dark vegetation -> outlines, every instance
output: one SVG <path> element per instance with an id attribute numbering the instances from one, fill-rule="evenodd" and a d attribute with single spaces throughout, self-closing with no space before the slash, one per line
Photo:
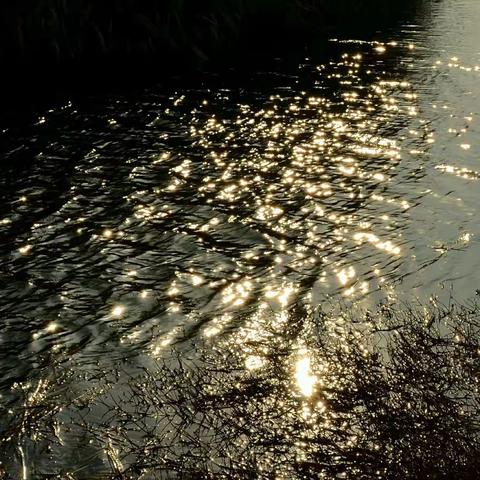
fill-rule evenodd
<path id="1" fill-rule="evenodd" d="M 4 480 L 18 478 L 25 461 L 31 478 L 94 479 L 318 479 L 322 478 L 371 479 L 477 479 L 480 466 L 480 310 L 477 305 L 412 307 L 395 305 L 367 313 L 343 310 L 310 314 L 293 309 L 283 330 L 267 322 L 262 335 L 239 348 L 233 344 L 197 352 L 190 362 L 184 354 L 149 369 L 140 369 L 127 362 L 108 371 L 89 373 L 77 378 L 52 370 L 47 378 L 20 391 L 24 404 L 1 412 L 3 433 L 0 448 Z M 310 397 L 301 396 L 295 380 L 295 364 L 301 344 L 310 351 L 312 372 L 318 378 Z M 263 360 L 263 367 L 252 370 L 245 369 L 245 348 Z"/>
<path id="2" fill-rule="evenodd" d="M 198 66 L 213 60 L 229 62 L 237 54 L 250 55 L 257 51 L 304 46 L 314 39 L 324 38 L 327 34 L 343 32 L 360 27 L 373 30 L 381 21 L 390 20 L 401 14 L 405 15 L 408 6 L 418 2 L 411 0 L 396 2 L 384 0 L 148 0 L 139 2 L 135 0 L 18 0 L 14 2 L 2 2 L 0 6 L 0 60 L 3 66 L 4 76 L 17 79 L 23 74 L 31 74 L 37 82 L 50 73 L 57 75 L 72 67 L 82 71 L 88 66 L 94 69 L 84 73 L 84 77 L 98 77 L 99 73 L 106 73 L 113 67 L 123 75 L 131 74 L 129 67 L 144 68 L 169 73 L 173 67 Z"/>

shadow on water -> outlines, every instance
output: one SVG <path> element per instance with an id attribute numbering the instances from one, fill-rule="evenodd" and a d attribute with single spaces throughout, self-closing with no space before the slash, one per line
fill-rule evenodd
<path id="1" fill-rule="evenodd" d="M 128 0 L 112 0 L 99 3 L 91 0 L 72 0 L 68 2 L 53 0 L 20 0 L 0 5 L 0 59 L 5 68 L 4 80 L 10 81 L 4 100 L 8 100 L 11 90 L 28 97 L 32 90 L 38 94 L 53 84 L 56 89 L 69 82 L 78 86 L 87 83 L 97 88 L 106 76 L 109 83 L 121 83 L 123 79 L 145 78 L 151 75 L 164 78 L 179 68 L 231 62 L 232 58 L 251 58 L 253 51 L 281 52 L 300 50 L 310 44 L 323 44 L 327 35 L 340 32 L 372 32 L 401 18 L 407 18 L 416 6 L 424 4 L 423 0 L 405 0 L 401 3 L 381 0 L 338 0 L 334 2 L 322 0 L 210 0 L 200 3 L 193 0 L 152 0 L 140 3 Z M 16 102 L 21 101 L 22 95 L 17 95 Z"/>
<path id="2" fill-rule="evenodd" d="M 196 350 L 194 356 L 172 354 L 141 368 L 125 360 L 108 369 L 79 372 L 61 368 L 39 381 L 18 387 L 25 402 L 1 414 L 3 434 L 1 449 L 8 460 L 3 462 L 3 479 L 21 478 L 22 467 L 29 471 L 25 478 L 126 479 L 181 478 L 185 479 L 264 478 L 312 479 L 317 478 L 380 479 L 476 479 L 480 465 L 480 400 L 478 386 L 480 363 L 479 308 L 475 305 L 463 306 L 453 303 L 449 305 L 386 306 L 368 313 L 329 305 L 311 315 L 296 308 L 273 316 L 260 327 L 257 321 L 241 330 L 236 340 L 228 339 L 212 348 Z M 241 335 L 248 336 L 250 328 L 258 331 L 248 342 Z"/>
<path id="3" fill-rule="evenodd" d="M 141 4 L 126 0 L 114 0 L 100 3 L 87 0 L 60 1 L 56 0 L 20 0 L 12 4 L 0 4 L 0 58 L 5 68 L 4 85 L 0 92 L 1 103 L 0 126 L 7 117 L 7 122 L 20 121 L 75 95 L 108 94 L 115 90 L 130 91 L 161 82 L 168 83 L 176 74 L 194 76 L 200 71 L 243 65 L 253 70 L 274 56 L 299 58 L 304 54 L 318 56 L 329 51 L 327 39 L 331 36 L 373 38 L 376 33 L 414 16 L 416 12 L 429 8 L 430 0 L 406 0 L 402 3 L 379 0 L 338 0 L 334 2 L 322 0 L 230 0 L 223 2 L 209 0 L 200 4 L 192 0 L 149 1 Z"/>

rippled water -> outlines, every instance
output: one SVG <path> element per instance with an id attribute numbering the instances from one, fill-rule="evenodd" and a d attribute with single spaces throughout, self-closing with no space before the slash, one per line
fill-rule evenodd
<path id="1" fill-rule="evenodd" d="M 208 342 L 222 342 L 243 353 L 248 370 L 261 368 L 264 360 L 251 352 L 250 341 L 264 339 L 266 354 L 273 346 L 271 327 L 283 331 L 290 306 L 297 305 L 309 313 L 325 302 L 354 302 L 369 308 L 377 303 L 454 296 L 461 300 L 473 297 L 480 286 L 479 155 L 480 3 L 475 0 L 447 0 L 433 4 L 417 20 L 379 36 L 377 41 L 332 39 L 328 55 L 323 59 L 306 58 L 299 65 L 279 59 L 252 73 L 205 74 L 192 81 L 180 79 L 177 85 L 152 88 L 136 95 L 108 94 L 70 102 L 40 114 L 37 123 L 27 128 L 7 127 L 3 132 L 2 186 L 0 211 L 1 267 L 0 385 L 5 404 L 17 405 L 19 386 L 41 381 L 58 365 L 83 373 L 134 356 L 138 365 L 168 357 L 174 344 L 179 351 Z M 316 381 L 309 374 L 310 360 L 300 341 L 295 373 L 299 390 L 308 397 Z"/>

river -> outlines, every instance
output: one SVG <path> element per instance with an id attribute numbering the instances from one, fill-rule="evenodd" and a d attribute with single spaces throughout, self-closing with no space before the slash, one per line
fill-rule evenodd
<path id="1" fill-rule="evenodd" d="M 22 401 L 19 391 L 37 389 L 58 367 L 77 373 L 101 370 L 130 358 L 143 368 L 153 360 L 164 361 L 174 350 L 191 358 L 204 345 L 228 345 L 242 354 L 249 369 L 262 369 L 263 359 L 251 353 L 251 340 L 261 338 L 267 351 L 275 345 L 273 329 L 284 329 L 293 308 L 311 315 L 324 305 L 370 309 L 380 304 L 468 302 L 480 290 L 480 186 L 480 95 L 480 3 L 476 0 L 447 0 L 430 3 L 413 20 L 369 38 L 330 39 L 327 53 L 298 60 L 276 58 L 251 71 L 246 67 L 179 78 L 144 91 L 83 96 L 39 112 L 35 123 L 29 126 L 5 125 L 2 136 L 0 224 L 0 390 L 3 403 L 14 411 Z M 31 474 L 24 447 L 15 453 L 24 478 L 41 478 Z M 41 463 L 40 471 L 55 471 Z"/>

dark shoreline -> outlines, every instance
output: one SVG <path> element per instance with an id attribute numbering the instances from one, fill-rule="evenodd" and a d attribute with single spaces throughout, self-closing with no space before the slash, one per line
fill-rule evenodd
<path id="1" fill-rule="evenodd" d="M 381 0 L 338 0 L 334 2 L 326 0 L 254 0 L 206 1 L 201 6 L 193 0 L 150 1 L 139 3 L 126 0 L 111 0 L 107 2 L 45 0 L 41 1 L 21 0 L 12 5 L 7 3 L 0 6 L 0 60 L 4 66 L 3 78 L 5 86 L 0 94 L 3 103 L 34 99 L 70 86 L 74 89 L 102 87 L 106 85 L 134 85 L 139 79 L 156 81 L 179 73 L 249 61 L 251 57 L 283 55 L 293 52 L 309 54 L 322 49 L 330 36 L 349 36 L 358 32 L 374 34 L 376 30 L 394 25 L 397 20 L 411 16 L 414 10 L 424 4 L 424 0 L 408 0 L 402 4 Z"/>

